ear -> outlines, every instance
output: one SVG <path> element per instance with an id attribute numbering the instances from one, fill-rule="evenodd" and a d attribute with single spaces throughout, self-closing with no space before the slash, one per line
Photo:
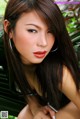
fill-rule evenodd
<path id="1" fill-rule="evenodd" d="M 10 23 L 6 18 L 3 23 L 4 29 L 4 30 L 8 35 L 8 27 L 10 24 Z M 10 31 L 9 36 L 11 39 L 12 37 L 12 33 Z"/>
<path id="2" fill-rule="evenodd" d="M 7 34 L 8 32 L 8 28 L 9 24 L 10 24 L 8 20 L 6 20 L 8 19 L 4 20 L 3 24 L 4 28 L 4 30 Z"/>

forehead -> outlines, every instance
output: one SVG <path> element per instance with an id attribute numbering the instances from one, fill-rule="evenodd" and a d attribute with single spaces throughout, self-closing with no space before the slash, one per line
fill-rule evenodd
<path id="1" fill-rule="evenodd" d="M 33 11 L 27 13 L 23 13 L 19 18 L 17 22 L 28 24 L 26 23 L 32 23 L 41 25 L 45 25 L 47 27 L 48 26 L 46 22 L 45 23 L 45 19 L 41 14 L 37 14 L 39 13 L 37 12 L 33 10 Z"/>

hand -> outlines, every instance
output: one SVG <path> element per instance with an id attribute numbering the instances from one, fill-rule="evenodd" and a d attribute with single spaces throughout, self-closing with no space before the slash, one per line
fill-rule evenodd
<path id="1" fill-rule="evenodd" d="M 34 117 L 32 118 L 35 119 L 55 119 L 55 112 L 48 107 L 49 106 L 46 106 L 39 108 L 36 113 Z"/>

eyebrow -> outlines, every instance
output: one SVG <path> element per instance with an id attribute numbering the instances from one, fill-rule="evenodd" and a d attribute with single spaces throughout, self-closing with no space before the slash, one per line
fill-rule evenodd
<path id="1" fill-rule="evenodd" d="M 40 29 L 41 29 L 38 25 L 34 24 L 24 24 L 27 25 L 31 25 L 36 27 Z"/>

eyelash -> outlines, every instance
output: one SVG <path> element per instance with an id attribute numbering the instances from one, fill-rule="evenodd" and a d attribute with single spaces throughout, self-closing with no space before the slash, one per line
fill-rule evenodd
<path id="1" fill-rule="evenodd" d="M 30 33 L 37 33 L 37 30 L 33 29 L 28 29 L 27 31 Z M 50 30 L 46 33 L 51 33 L 52 35 L 52 31 Z"/>
<path id="2" fill-rule="evenodd" d="M 33 29 L 28 29 L 27 31 L 31 33 L 36 33 L 38 31 Z"/>

